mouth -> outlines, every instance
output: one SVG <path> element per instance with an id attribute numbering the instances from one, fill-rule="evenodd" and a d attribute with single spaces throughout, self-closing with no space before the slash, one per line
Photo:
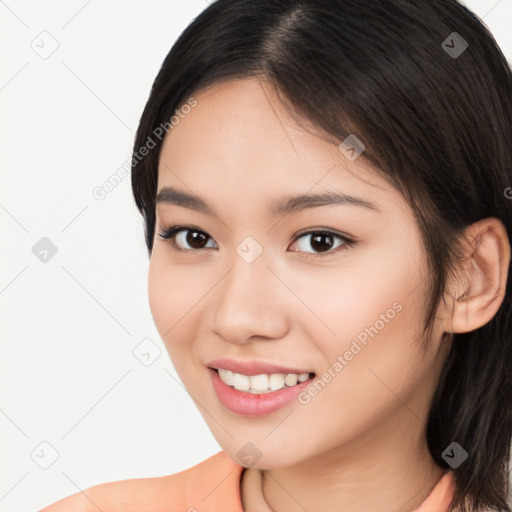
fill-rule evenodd
<path id="1" fill-rule="evenodd" d="M 221 404 L 230 411 L 243 416 L 255 417 L 269 414 L 292 403 L 300 393 L 310 386 L 316 376 L 315 372 L 299 370 L 295 372 L 281 366 L 252 362 L 243 363 L 232 360 L 222 360 L 225 362 L 209 362 L 208 367 L 214 390 Z"/>
<path id="2" fill-rule="evenodd" d="M 248 375 L 221 368 L 208 368 L 216 372 L 222 382 L 233 389 L 243 392 L 254 394 L 265 394 L 274 392 L 279 390 L 296 386 L 298 384 L 305 382 L 314 378 L 315 372 L 291 373 L 264 373 L 253 375 Z"/>

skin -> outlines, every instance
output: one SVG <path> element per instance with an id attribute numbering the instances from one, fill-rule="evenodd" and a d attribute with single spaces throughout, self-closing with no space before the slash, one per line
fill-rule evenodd
<path id="1" fill-rule="evenodd" d="M 380 512 L 412 511 L 426 499 L 443 474 L 428 452 L 425 432 L 428 410 L 451 339 L 446 333 L 472 331 L 492 319 L 502 302 L 510 259 L 510 246 L 505 229 L 498 219 L 485 219 L 467 229 L 470 241 L 480 235 L 481 244 L 468 243 L 460 274 L 451 278 L 447 292 L 453 299 L 439 306 L 432 337 L 424 350 L 420 348 L 420 319 L 424 317 L 429 274 L 418 228 L 404 198 L 360 158 L 349 162 L 334 143 L 306 130 L 286 113 L 269 84 L 254 78 L 213 85 L 195 94 L 198 104 L 167 135 L 161 151 L 157 189 L 168 186 L 202 197 L 217 214 L 213 217 L 180 205 L 158 204 L 156 234 L 150 261 L 148 291 L 152 315 L 178 374 L 223 450 L 238 463 L 237 452 L 249 441 L 261 451 L 261 459 L 244 472 L 240 491 L 246 511 L 265 510 L 262 497 L 275 512 L 346 510 L 357 512 L 373 510 L 378 502 Z M 264 361 L 306 368 L 320 376 L 344 353 L 362 330 L 373 325 L 396 302 L 402 308 L 324 388 L 305 405 L 295 401 L 273 413 L 258 417 L 247 417 L 228 410 L 218 401 L 205 363 L 217 357 Z M 333 190 L 374 202 L 379 211 L 353 205 L 332 205 L 311 208 L 276 218 L 268 216 L 268 205 L 286 196 Z M 181 251 L 157 235 L 173 224 L 191 226 L 207 234 L 206 248 L 196 250 L 187 244 L 187 230 L 178 237 Z M 320 253 L 303 231 L 335 231 L 357 242 L 336 252 L 343 241 L 335 238 L 333 248 Z M 252 236 L 264 250 L 254 262 L 248 264 L 235 250 L 247 236 Z"/>
<path id="2" fill-rule="evenodd" d="M 427 270 L 419 233 L 409 208 L 399 192 L 357 160 L 349 162 L 334 144 L 308 132 L 287 116 L 269 87 L 254 79 L 216 85 L 197 95 L 198 105 L 166 138 L 161 153 L 158 187 L 171 186 L 193 192 L 208 201 L 217 214 L 218 219 L 175 205 L 157 205 L 157 233 L 172 224 L 192 224 L 212 237 L 218 247 L 184 254 L 156 236 L 149 272 L 149 299 L 154 321 L 177 371 L 220 445 L 235 461 L 237 452 L 249 441 L 263 453 L 255 468 L 272 468 L 265 485 L 265 497 L 274 510 L 369 510 L 378 498 L 381 511 L 396 510 L 398 503 L 408 503 L 411 510 L 425 499 L 442 474 L 429 455 L 425 437 L 425 417 L 448 346 L 438 335 L 424 355 L 417 342 Z M 319 376 L 331 366 L 365 327 L 372 325 L 397 301 L 403 308 L 307 406 L 296 402 L 262 418 L 245 417 L 225 409 L 214 393 L 206 363 L 216 357 L 264 360 L 312 370 Z M 276 219 L 268 218 L 266 205 L 286 196 L 310 192 L 337 190 L 374 202 L 381 212 L 357 206 L 335 205 L 311 208 Z M 309 236 L 294 242 L 298 232 L 313 228 L 343 232 L 359 243 L 335 253 L 316 255 Z M 250 265 L 236 254 L 237 245 L 249 234 L 265 249 L 259 258 Z"/>

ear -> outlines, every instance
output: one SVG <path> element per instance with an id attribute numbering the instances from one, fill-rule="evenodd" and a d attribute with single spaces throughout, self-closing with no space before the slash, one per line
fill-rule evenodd
<path id="1" fill-rule="evenodd" d="M 452 277 L 449 286 L 450 301 L 452 306 L 451 311 L 443 319 L 443 331 L 453 333 L 463 333 L 473 331 L 489 322 L 496 314 L 504 299 L 511 256 L 511 248 L 506 229 L 501 221 L 496 218 L 487 218 L 479 221 L 466 228 L 465 237 L 465 254 L 461 262 L 462 266 L 461 272 L 456 278 Z"/>

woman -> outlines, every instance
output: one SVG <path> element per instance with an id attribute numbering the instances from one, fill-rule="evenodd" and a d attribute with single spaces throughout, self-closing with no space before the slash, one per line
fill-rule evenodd
<path id="1" fill-rule="evenodd" d="M 512 291 L 509 277 L 512 222 L 512 73 L 489 31 L 469 10 L 454 0 L 217 0 L 190 24 L 169 52 L 155 80 L 137 132 L 132 163 L 132 183 L 135 202 L 143 216 L 149 258 L 149 300 L 154 321 L 179 376 L 223 450 L 198 465 L 173 475 L 100 484 L 43 509 L 47 512 L 64 510 L 269 511 L 386 511 L 511 510 L 507 500 L 512 414 Z"/>

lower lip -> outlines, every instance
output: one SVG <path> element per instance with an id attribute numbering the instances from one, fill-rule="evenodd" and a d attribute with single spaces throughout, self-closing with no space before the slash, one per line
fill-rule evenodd
<path id="1" fill-rule="evenodd" d="M 217 372 L 209 367 L 209 369 L 214 389 L 221 403 L 228 409 L 233 412 L 244 415 L 259 416 L 269 414 L 285 406 L 291 402 L 306 388 L 310 385 L 314 377 L 296 385 L 267 393 L 255 394 L 237 390 L 223 382 Z"/>

